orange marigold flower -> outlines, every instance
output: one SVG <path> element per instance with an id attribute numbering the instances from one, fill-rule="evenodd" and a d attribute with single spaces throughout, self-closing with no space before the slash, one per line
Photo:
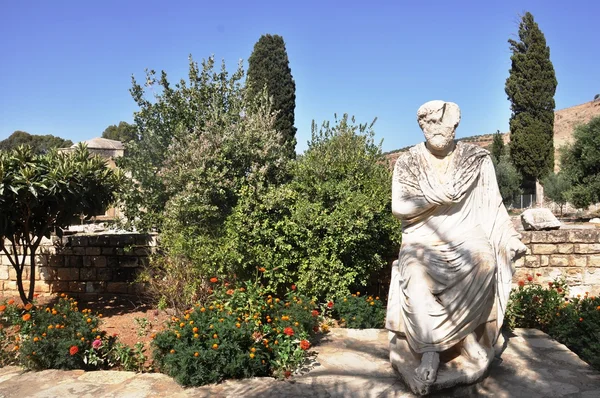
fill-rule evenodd
<path id="1" fill-rule="evenodd" d="M 525 282 L 521 280 L 518 281 L 518 286 L 521 287 L 523 287 L 525 284 Z"/>
<path id="2" fill-rule="evenodd" d="M 540 273 L 536 273 L 536 276 L 540 277 L 543 275 Z"/>
<path id="3" fill-rule="evenodd" d="M 528 274 L 527 279 L 529 282 L 533 281 L 533 277 L 529 275 Z"/>
<path id="4" fill-rule="evenodd" d="M 285 371 L 284 374 L 285 378 L 287 378 L 291 377 L 291 371 L 287 370 L 289 371 Z"/>
<path id="5" fill-rule="evenodd" d="M 22 321 L 28 321 L 31 317 L 32 316 L 28 313 L 24 315 L 23 315 L 22 319 L 24 320 Z"/>
<path id="6" fill-rule="evenodd" d="M 212 345 L 212 347 L 214 350 L 218 349 L 219 345 L 215 343 L 215 344 Z"/>
<path id="7" fill-rule="evenodd" d="M 600 311 L 600 304 L 598 307 L 597 305 L 597 310 Z"/>
<path id="8" fill-rule="evenodd" d="M 33 306 L 31 303 L 27 303 L 29 304 L 26 304 L 24 308 L 26 309 L 24 310 L 30 310 L 34 307 Z"/>
<path id="9" fill-rule="evenodd" d="M 300 347 L 302 350 L 306 350 L 310 348 L 311 345 L 309 341 L 305 340 L 301 340 L 300 343 Z"/>
<path id="10" fill-rule="evenodd" d="M 553 286 L 553 282 L 548 282 L 548 286 L 551 287 Z"/>
<path id="11" fill-rule="evenodd" d="M 290 327 L 286 327 L 283 331 L 283 333 L 289 336 L 293 336 L 294 334 L 294 330 Z"/>
<path id="12" fill-rule="evenodd" d="M 196 351 L 194 354 L 194 357 L 198 357 L 199 355 L 198 351 L 197 353 Z"/>
<path id="13" fill-rule="evenodd" d="M 250 353 L 249 356 L 252 360 L 255 356 L 255 354 L 254 353 Z"/>
<path id="14" fill-rule="evenodd" d="M 71 346 L 69 352 L 71 356 L 73 356 L 78 353 L 79 350 L 77 346 Z"/>
<path id="15" fill-rule="evenodd" d="M 234 291 L 233 289 L 228 289 L 226 293 L 229 295 L 233 295 Z"/>
<path id="16" fill-rule="evenodd" d="M 173 350 L 172 348 L 170 351 L 171 354 L 174 354 L 175 352 L 174 348 Z"/>
<path id="17" fill-rule="evenodd" d="M 8 300 L 7 304 L 9 305 L 13 305 L 15 301 L 13 299 L 9 299 L 11 300 Z"/>
<path id="18" fill-rule="evenodd" d="M 579 318 L 579 322 L 583 322 L 584 319 L 581 317 Z"/>
<path id="19" fill-rule="evenodd" d="M 293 284 L 291 285 L 291 289 L 295 291 L 296 290 L 296 286 L 297 285 Z"/>
<path id="20" fill-rule="evenodd" d="M 218 282 L 218 278 L 216 277 L 212 277 L 211 279 L 210 277 L 210 282 L 212 283 L 216 283 Z"/>
<path id="21" fill-rule="evenodd" d="M 315 317 L 319 315 L 319 311 L 317 310 L 312 310 L 311 314 L 312 314 L 313 317 Z"/>
<path id="22" fill-rule="evenodd" d="M 327 307 L 331 309 L 332 307 L 333 309 L 334 303 L 331 301 L 330 301 L 327 303 Z"/>
<path id="23" fill-rule="evenodd" d="M 6 306 L 4 305 L 0 305 L 0 312 L 2 312 L 6 310 Z"/>
<path id="24" fill-rule="evenodd" d="M 240 293 L 241 292 L 244 292 L 246 289 L 243 287 L 239 288 Z"/>
<path id="25" fill-rule="evenodd" d="M 92 321 L 92 319 L 91 318 L 87 318 L 86 321 L 87 323 L 91 323 Z"/>
<path id="26" fill-rule="evenodd" d="M 262 273 L 266 272 L 266 268 L 262 267 L 258 268 L 259 273 L 260 272 L 264 272 Z"/>

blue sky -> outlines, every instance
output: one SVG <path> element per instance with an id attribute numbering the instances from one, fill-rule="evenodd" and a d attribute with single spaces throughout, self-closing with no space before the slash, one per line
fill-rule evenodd
<path id="1" fill-rule="evenodd" d="M 550 1 L 370 1 L 176 1 L 18 1 L 0 0 L 0 139 L 6 138 L 16 129 L 35 134 L 51 134 L 78 141 L 100 136 L 105 127 L 123 120 L 131 123 L 136 107 L 129 93 L 131 74 L 142 79 L 145 68 L 166 71 L 172 81 L 186 76 L 188 54 L 199 61 L 213 54 L 233 71 L 239 59 L 246 61 L 261 33 L 279 34 L 284 37 L 296 86 L 297 152 L 304 152 L 312 121 L 332 120 L 334 113 L 355 115 L 359 122 L 369 122 L 376 116 L 375 133 L 385 152 L 416 143 L 423 139 L 416 121 L 416 110 L 425 101 L 440 99 L 456 102 L 462 109 L 462 121 L 456 136 L 462 137 L 508 130 L 510 110 L 503 87 L 511 64 L 507 39 L 516 36 L 520 14 L 530 10 L 546 37 L 559 83 L 555 99 L 559 109 L 590 101 L 600 91 L 598 21 L 600 2 L 575 0 L 559 6 Z"/>

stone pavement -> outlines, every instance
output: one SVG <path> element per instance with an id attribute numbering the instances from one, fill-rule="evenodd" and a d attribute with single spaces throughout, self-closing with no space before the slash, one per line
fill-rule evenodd
<path id="1" fill-rule="evenodd" d="M 228 381 L 220 384 L 184 389 L 167 376 L 160 374 L 138 374 L 131 372 L 103 371 L 94 372 L 49 370 L 41 372 L 24 372 L 16 367 L 0 368 L 0 398 L 49 397 L 72 398 L 137 397 L 141 398 L 154 397 L 312 397 L 414 397 L 398 379 L 388 362 L 387 332 L 383 330 L 362 330 L 334 329 L 313 349 L 317 354 L 299 374 L 286 381 L 280 381 L 268 378 Z M 434 397 L 458 397 L 471 396 L 494 397 L 571 397 L 600 398 L 600 372 L 594 370 L 563 345 L 552 340 L 542 332 L 532 329 L 517 329 L 510 338 L 500 359 L 495 359 L 488 377 L 476 385 L 456 389 Z"/>

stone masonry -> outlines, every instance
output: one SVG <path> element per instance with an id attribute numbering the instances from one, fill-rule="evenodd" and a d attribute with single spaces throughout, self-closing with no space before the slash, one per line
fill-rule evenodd
<path id="1" fill-rule="evenodd" d="M 600 295 L 600 229 L 563 229 L 551 231 L 529 231 L 521 232 L 523 242 L 528 248 L 527 255 L 516 262 L 516 272 L 513 280 L 516 284 L 520 280 L 526 281 L 528 275 L 534 277 L 534 282 L 544 284 L 560 277 L 564 277 L 569 285 L 571 295 L 588 293 L 596 296 Z"/>
<path id="2" fill-rule="evenodd" d="M 139 272 L 148 262 L 148 256 L 154 251 L 156 244 L 156 236 L 141 234 L 94 234 L 92 235 L 72 235 L 43 241 L 37 251 L 36 262 L 36 276 L 35 291 L 42 295 L 52 293 L 67 293 L 76 295 L 119 294 L 139 294 L 143 289 L 143 285 L 134 282 Z M 17 294 L 16 274 L 7 255 L 0 255 L 0 292 L 6 295 Z M 29 277 L 30 269 L 27 261 L 23 278 L 26 291 L 29 287 Z M 11 253 L 13 248 L 8 248 Z"/>

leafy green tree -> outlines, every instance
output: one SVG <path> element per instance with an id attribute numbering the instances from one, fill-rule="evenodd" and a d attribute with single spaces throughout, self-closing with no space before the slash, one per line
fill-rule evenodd
<path id="1" fill-rule="evenodd" d="M 494 159 L 495 159 L 497 163 L 505 153 L 505 146 L 503 138 L 503 136 L 498 129 L 497 131 L 493 136 L 493 141 L 491 147 L 491 154 L 493 158 Z"/>
<path id="2" fill-rule="evenodd" d="M 72 146 L 73 144 L 71 140 L 67 140 L 51 135 L 33 135 L 23 131 L 16 131 L 7 138 L 7 139 L 0 141 L 0 150 L 6 151 L 14 149 L 22 145 L 29 145 L 32 149 L 33 153 L 38 154 L 46 153 L 53 148 L 64 148 Z"/>
<path id="3" fill-rule="evenodd" d="M 573 135 L 573 143 L 567 146 L 562 148 L 561 161 L 561 171 L 573 186 L 566 195 L 570 203 L 577 208 L 585 208 L 592 204 L 600 201 L 600 117 L 595 117 L 589 123 L 580 125 L 575 128 Z"/>
<path id="4" fill-rule="evenodd" d="M 126 143 L 133 140 L 137 140 L 138 136 L 137 137 L 136 126 L 123 121 L 122 121 L 117 125 L 110 125 L 104 130 L 102 134 L 102 138 L 120 141 Z"/>
<path id="5" fill-rule="evenodd" d="M 521 185 L 522 181 L 522 177 L 515 167 L 512 163 L 509 155 L 505 154 L 501 156 L 499 162 L 492 156 L 492 160 L 495 168 L 496 178 L 503 201 L 505 205 L 511 205 L 516 197 L 522 193 Z"/>
<path id="6" fill-rule="evenodd" d="M 249 59 L 248 74 L 248 89 L 254 95 L 260 92 L 266 85 L 269 95 L 273 97 L 273 109 L 278 112 L 275 123 L 275 129 L 283 134 L 285 143 L 286 157 L 295 158 L 296 135 L 295 120 L 295 83 L 292 76 L 284 41 L 281 36 L 268 34 L 260 37 L 255 46 Z"/>
<path id="7" fill-rule="evenodd" d="M 563 171 L 556 174 L 552 173 L 548 174 L 542 181 L 542 184 L 544 188 L 544 193 L 550 200 L 559 205 L 560 209 L 560 214 L 562 217 L 564 205 L 568 202 L 568 193 L 572 186 L 571 183 Z"/>
<path id="8" fill-rule="evenodd" d="M 75 217 L 83 214 L 90 216 L 101 214 L 113 200 L 122 180 L 122 174 L 109 168 L 104 160 L 97 156 L 91 156 L 84 144 L 79 146 L 71 153 L 60 153 L 54 150 L 42 155 L 36 155 L 30 147 L 23 146 L 11 151 L 0 151 L 0 249 L 9 259 L 16 272 L 18 291 L 23 302 L 30 302 L 33 298 L 35 281 L 35 255 L 43 237 L 49 238 L 54 227 L 64 227 L 69 225 Z M 26 295 L 22 278 L 26 263 L 30 263 L 30 277 L 28 293 Z"/>
<path id="9" fill-rule="evenodd" d="M 134 226 L 139 230 L 160 229 L 164 216 L 165 206 L 176 190 L 173 184 L 168 188 L 163 173 L 171 146 L 178 142 L 181 146 L 201 135 L 208 129 L 220 128 L 240 122 L 244 114 L 244 92 L 242 84 L 244 73 L 240 63 L 237 69 L 230 77 L 223 63 L 220 71 L 215 71 L 213 56 L 202 62 L 201 67 L 190 57 L 188 79 L 173 85 L 168 81 L 166 72 L 162 71 L 159 78 L 154 70 L 146 70 L 145 84 L 139 84 L 133 77 L 130 92 L 140 109 L 134 114 L 135 125 L 140 139 L 129 142 L 127 154 L 119 160 L 118 165 L 131 174 L 131 187 L 125 191 L 123 198 L 123 209 L 127 222 L 126 227 Z"/>
<path id="10" fill-rule="evenodd" d="M 511 103 L 510 131 L 511 135 L 510 151 L 513 163 L 524 177 L 529 180 L 538 180 L 553 170 L 554 162 L 553 136 L 555 103 L 554 96 L 557 85 L 554 68 L 550 58 L 550 50 L 546 43 L 544 35 L 534 20 L 533 15 L 528 12 L 522 18 L 519 27 L 519 41 L 509 40 L 512 53 L 510 74 L 506 81 L 505 91 Z"/>
<path id="11" fill-rule="evenodd" d="M 322 299 L 348 293 L 350 289 L 365 285 L 372 274 L 383 267 L 398 251 L 400 239 L 400 225 L 391 214 L 391 172 L 379 146 L 374 143 L 372 125 L 359 125 L 345 115 L 332 126 L 327 121 L 320 129 L 313 123 L 312 138 L 307 151 L 290 165 L 292 180 L 282 185 L 273 185 L 259 192 L 251 189 L 245 190 L 234 212 L 228 221 L 233 251 L 238 257 L 237 262 L 248 274 L 264 268 L 264 279 L 275 289 L 295 284 L 304 292 Z"/>

